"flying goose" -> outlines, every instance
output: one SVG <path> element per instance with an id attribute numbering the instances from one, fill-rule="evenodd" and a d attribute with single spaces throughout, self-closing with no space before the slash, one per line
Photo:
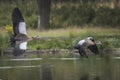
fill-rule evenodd
<path id="1" fill-rule="evenodd" d="M 27 37 L 26 24 L 24 20 L 23 16 L 19 8 L 17 8 L 17 7 L 13 9 L 12 16 L 13 31 L 13 37 L 12 35 L 10 42 L 11 40 L 11 45 L 14 49 L 13 48 L 13 53 L 15 56 L 23 54 L 27 48 L 27 40 L 30 38 Z"/>

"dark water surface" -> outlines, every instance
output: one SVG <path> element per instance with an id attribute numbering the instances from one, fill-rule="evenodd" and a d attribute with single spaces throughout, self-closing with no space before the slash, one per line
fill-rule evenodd
<path id="1" fill-rule="evenodd" d="M 119 57 L 109 58 L 98 58 L 95 57 L 91 58 L 87 58 L 89 59 L 83 58 L 39 58 L 21 59 L 1 59 L 0 62 L 0 80 L 120 80 L 120 59 Z"/>

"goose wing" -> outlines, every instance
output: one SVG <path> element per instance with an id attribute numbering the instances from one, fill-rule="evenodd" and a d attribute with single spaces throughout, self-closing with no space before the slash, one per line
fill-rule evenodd
<path id="1" fill-rule="evenodd" d="M 26 34 L 24 35 L 28 34 L 26 32 L 26 24 L 25 24 L 23 16 L 20 10 L 18 10 L 20 9 L 16 7 L 15 9 L 14 7 L 12 14 L 12 18 L 13 28 L 14 36 L 17 36 L 19 34 Z"/>
<path id="2" fill-rule="evenodd" d="M 97 55 L 98 53 L 99 55 L 99 51 L 98 48 L 96 44 L 88 46 L 88 49 L 92 52 Z"/>

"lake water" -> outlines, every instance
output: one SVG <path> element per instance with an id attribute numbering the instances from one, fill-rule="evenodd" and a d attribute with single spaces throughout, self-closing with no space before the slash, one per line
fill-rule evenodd
<path id="1" fill-rule="evenodd" d="M 53 58 L 38 58 L 20 59 L 1 59 L 0 62 L 0 80 L 120 80 L 120 57 L 115 57 L 111 58 L 111 57 L 102 58 L 98 57 L 91 57 L 87 59 L 85 58 L 55 58 L 51 57 Z"/>

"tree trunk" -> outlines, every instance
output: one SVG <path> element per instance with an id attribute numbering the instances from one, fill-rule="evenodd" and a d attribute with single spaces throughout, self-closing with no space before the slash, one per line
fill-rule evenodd
<path id="1" fill-rule="evenodd" d="M 118 6 L 117 2 L 118 4 L 118 0 L 112 0 L 113 8 L 116 8 Z"/>
<path id="2" fill-rule="evenodd" d="M 38 29 L 41 30 L 45 30 L 49 29 L 50 25 L 49 20 L 50 16 L 50 12 L 51 0 L 36 0 L 38 1 L 38 5 L 39 9 L 38 7 L 39 11 L 38 24 Z"/>

